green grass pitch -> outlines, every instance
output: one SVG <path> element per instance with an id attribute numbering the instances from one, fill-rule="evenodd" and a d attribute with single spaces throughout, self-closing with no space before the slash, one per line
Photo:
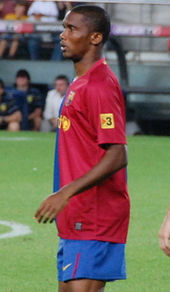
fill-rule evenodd
<path id="1" fill-rule="evenodd" d="M 56 231 L 55 224 L 41 225 L 37 224 L 33 218 L 34 213 L 37 207 L 44 197 L 51 193 L 52 189 L 53 171 L 53 163 L 55 140 L 55 134 L 51 133 L 32 133 L 28 132 L 10 133 L 0 131 L 0 220 L 12 221 L 28 225 L 32 229 L 32 233 L 24 236 L 2 239 L 0 239 L 0 292 L 57 292 L 56 269 L 56 252 L 58 240 L 56 236 Z M 125 281 L 118 281 L 114 283 L 108 283 L 105 290 L 107 292 L 168 292 L 170 288 L 170 259 L 159 250 L 157 234 L 167 208 L 170 197 L 170 172 L 169 168 L 170 154 L 170 138 L 162 137 L 151 137 L 139 136 L 137 137 L 129 137 L 129 159 L 128 172 L 129 190 L 131 197 L 131 218 L 127 249 L 127 265 L 128 279 Z M 9 232 L 10 228 L 0 224 L 0 234 Z"/>

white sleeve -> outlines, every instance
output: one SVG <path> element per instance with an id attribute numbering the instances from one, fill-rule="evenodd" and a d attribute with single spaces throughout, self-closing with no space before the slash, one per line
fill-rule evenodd
<path id="1" fill-rule="evenodd" d="M 54 117 L 53 114 L 53 105 L 51 92 L 49 91 L 46 98 L 45 109 L 43 115 L 45 120 L 46 119 L 48 120 L 53 118 Z"/>

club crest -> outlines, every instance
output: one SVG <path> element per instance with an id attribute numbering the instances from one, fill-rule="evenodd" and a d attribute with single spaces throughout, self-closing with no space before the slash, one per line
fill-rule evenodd
<path id="1" fill-rule="evenodd" d="M 75 96 L 76 92 L 74 91 L 70 91 L 70 92 L 67 97 L 65 103 L 66 106 L 69 106 L 72 102 Z"/>

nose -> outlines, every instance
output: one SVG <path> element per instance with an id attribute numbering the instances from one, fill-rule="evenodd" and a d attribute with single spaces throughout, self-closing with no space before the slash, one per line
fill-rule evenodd
<path id="1" fill-rule="evenodd" d="M 63 31 L 60 35 L 60 38 L 62 41 L 63 37 Z"/>
<path id="2" fill-rule="evenodd" d="M 60 34 L 60 38 L 62 41 L 65 37 L 65 28 L 62 33 Z"/>

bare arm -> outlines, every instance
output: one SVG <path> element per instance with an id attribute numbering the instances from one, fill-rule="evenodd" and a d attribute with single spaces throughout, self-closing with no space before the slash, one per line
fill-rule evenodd
<path id="1" fill-rule="evenodd" d="M 96 166 L 95 166 L 89 171 L 86 174 L 60 189 L 59 191 L 51 195 L 46 199 L 42 203 L 36 213 L 35 218 L 39 221 L 37 222 L 42 222 L 46 223 L 48 221 L 52 222 L 58 213 L 66 206 L 68 202 L 71 197 L 81 193 L 86 190 L 98 184 L 119 170 L 127 165 L 127 155 L 126 146 L 124 145 L 114 144 L 116 145 L 110 145 L 106 151 L 105 155 L 103 157 Z"/>
<path id="2" fill-rule="evenodd" d="M 166 215 L 159 231 L 159 237 L 160 247 L 164 252 L 167 256 L 170 256 L 170 205 L 168 211 Z"/>
<path id="3" fill-rule="evenodd" d="M 16 122 L 20 122 L 22 117 L 22 116 L 20 111 L 17 111 L 13 113 L 14 114 L 8 115 L 3 117 L 3 121 L 7 123 Z"/>
<path id="4" fill-rule="evenodd" d="M 40 117 L 42 113 L 42 109 L 40 108 L 36 108 L 29 116 L 29 120 L 33 119 L 37 117 Z"/>

